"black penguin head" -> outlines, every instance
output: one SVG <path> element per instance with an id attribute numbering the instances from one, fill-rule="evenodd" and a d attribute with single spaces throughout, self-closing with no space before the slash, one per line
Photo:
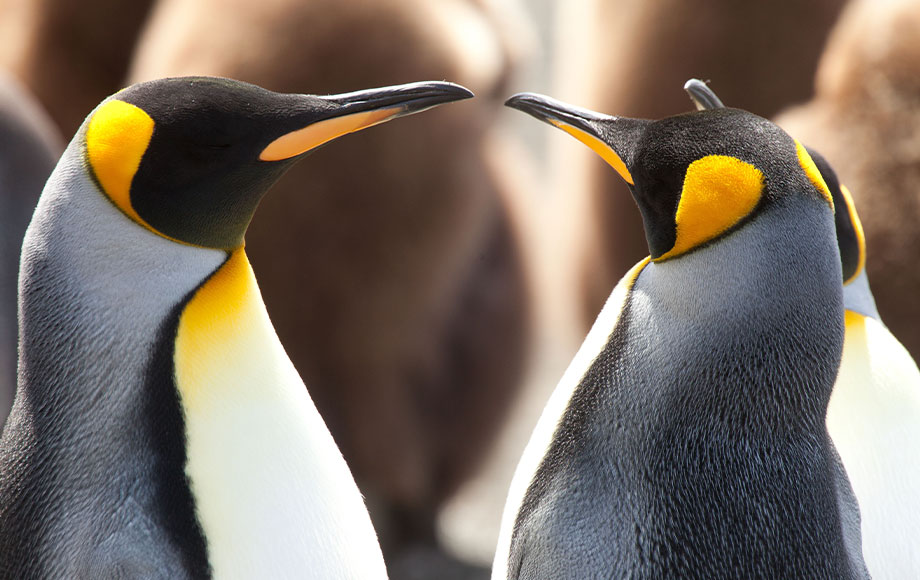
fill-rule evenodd
<path id="1" fill-rule="evenodd" d="M 864 270 L 866 256 L 865 237 L 852 197 L 847 188 L 841 184 L 834 170 L 822 155 L 810 148 L 806 148 L 825 182 L 831 195 L 835 211 L 835 225 L 841 262 L 844 285 L 850 283 Z M 692 78 L 684 86 L 698 110 L 716 109 L 725 107 L 716 94 L 702 81 Z"/>
<path id="2" fill-rule="evenodd" d="M 840 183 L 838 176 L 824 157 L 809 147 L 808 151 L 827 184 L 833 200 L 835 209 L 835 224 L 838 243 L 841 260 L 843 283 L 848 284 L 854 280 L 865 268 L 866 254 L 866 246 L 864 232 L 851 195 L 846 186 Z"/>
<path id="3" fill-rule="evenodd" d="M 114 204 L 137 223 L 165 237 L 193 245 L 225 249 L 238 248 L 262 195 L 297 159 L 334 138 L 401 116 L 418 112 L 443 103 L 471 97 L 472 93 L 460 86 L 442 82 L 417 83 L 331 96 L 275 93 L 250 84 L 222 78 L 191 77 L 163 79 L 130 86 L 103 102 L 88 118 L 85 134 L 86 163 L 99 186 Z"/>
<path id="4" fill-rule="evenodd" d="M 572 106 L 541 95 L 524 93 L 512 97 L 505 105 L 521 110 L 568 132 L 600 154 L 628 184 L 643 216 L 646 235 L 652 259 L 661 261 L 676 257 L 714 241 L 741 225 L 766 205 L 792 194 L 810 195 L 831 205 L 831 197 L 820 173 L 805 148 L 768 120 L 738 109 L 718 108 L 685 114 L 654 121 L 608 116 Z"/>

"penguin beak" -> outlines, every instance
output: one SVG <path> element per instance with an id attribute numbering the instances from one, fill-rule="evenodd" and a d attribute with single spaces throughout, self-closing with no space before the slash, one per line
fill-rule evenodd
<path id="1" fill-rule="evenodd" d="M 563 130 L 591 148 L 613 167 L 628 184 L 635 185 L 627 164 L 635 149 L 639 133 L 647 121 L 605 115 L 556 100 L 546 96 L 532 93 L 521 93 L 511 97 L 504 105 L 523 112 Z"/>
<path id="2" fill-rule="evenodd" d="M 418 82 L 317 98 L 332 106 L 331 114 L 320 120 L 276 138 L 261 153 L 259 159 L 263 161 L 280 161 L 303 154 L 341 136 L 400 117 L 420 112 L 441 104 L 473 97 L 473 93 L 460 85 L 447 82 Z"/>
<path id="3" fill-rule="evenodd" d="M 689 95 L 695 106 L 698 111 L 714 109 L 720 108 L 724 108 L 724 105 L 717 95 L 712 91 L 704 81 L 697 79 L 690 79 L 684 84 L 684 89 Z"/>

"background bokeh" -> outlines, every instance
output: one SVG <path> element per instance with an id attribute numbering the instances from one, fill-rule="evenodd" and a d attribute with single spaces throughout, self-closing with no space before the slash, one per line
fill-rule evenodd
<path id="1" fill-rule="evenodd" d="M 0 301 L 0 416 L 8 408 L 13 380 L 16 258 L 25 220 L 55 157 L 96 103 L 128 83 L 175 75 L 226 75 L 279 91 L 325 94 L 420 80 L 449 80 L 469 86 L 478 97 L 346 137 L 306 158 L 265 199 L 251 226 L 247 247 L 275 327 L 366 494 L 393 578 L 485 578 L 508 482 L 543 404 L 618 278 L 647 252 L 639 215 L 625 187 L 601 160 L 574 140 L 501 105 L 514 91 L 537 91 L 606 113 L 655 119 L 693 109 L 681 86 L 690 77 L 706 79 L 726 104 L 775 119 L 791 133 L 826 156 L 853 193 L 868 235 L 868 274 L 884 320 L 916 357 L 920 350 L 917 254 L 920 238 L 920 3 L 909 0 L 700 0 L 227 0 L 0 0 Z"/>

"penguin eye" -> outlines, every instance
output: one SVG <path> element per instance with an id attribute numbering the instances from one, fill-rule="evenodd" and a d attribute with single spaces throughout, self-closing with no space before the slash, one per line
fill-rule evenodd
<path id="1" fill-rule="evenodd" d="M 751 213 L 761 199 L 764 186 L 764 178 L 762 172 L 754 166 L 735 157 L 720 155 L 709 155 L 693 162 L 687 167 L 675 217 L 676 239 L 673 247 L 666 253 L 658 257 L 656 261 L 662 260 L 680 255 L 723 234 Z"/>
<path id="2" fill-rule="evenodd" d="M 203 140 L 195 139 L 193 140 L 187 140 L 180 144 L 176 142 L 174 150 L 183 158 L 185 163 L 204 169 L 205 168 L 222 166 L 229 161 L 228 153 L 232 151 L 234 144 L 228 141 L 218 140 Z"/>
<path id="3" fill-rule="evenodd" d="M 231 140 L 218 138 L 201 138 L 197 136 L 193 136 L 182 141 L 182 147 L 188 150 L 213 151 L 224 151 L 232 148 L 234 145 Z"/>

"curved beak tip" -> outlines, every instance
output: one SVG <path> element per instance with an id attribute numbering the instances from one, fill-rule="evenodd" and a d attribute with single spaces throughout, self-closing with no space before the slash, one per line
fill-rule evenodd
<path id="1" fill-rule="evenodd" d="M 534 93 L 523 92 L 525 93 L 518 93 L 507 99 L 504 105 L 508 107 L 521 111 L 541 121 L 547 122 L 557 117 L 557 113 L 556 108 L 552 106 L 548 97 Z"/>
<path id="2" fill-rule="evenodd" d="M 683 89 L 688 92 L 692 92 L 693 89 L 701 84 L 705 84 L 700 79 L 692 78 L 685 82 Z"/>
<path id="3" fill-rule="evenodd" d="M 426 82 L 411 83 L 406 85 L 398 85 L 392 88 L 396 94 L 400 94 L 410 102 L 414 99 L 418 99 L 437 104 L 469 99 L 475 96 L 472 91 L 461 85 L 447 81 L 430 81 Z"/>
<path id="4" fill-rule="evenodd" d="M 461 85 L 447 81 L 443 81 L 445 92 L 455 97 L 457 100 L 461 100 L 473 98 L 475 95 L 472 91 Z"/>
<path id="5" fill-rule="evenodd" d="M 403 108 L 404 115 L 422 111 L 443 104 L 469 99 L 475 96 L 473 92 L 461 85 L 445 81 L 429 81 L 393 87 L 391 98 L 395 101 L 389 105 Z M 379 107 L 384 107 L 388 106 L 384 99 L 380 99 Z"/>
<path id="6" fill-rule="evenodd" d="M 685 83 L 683 88 L 687 92 L 698 111 L 720 108 L 725 106 L 719 98 L 705 82 L 699 79 L 691 78 Z"/>
<path id="7" fill-rule="evenodd" d="M 514 95 L 505 102 L 505 106 L 519 110 L 532 116 L 537 119 L 554 125 L 558 123 L 579 128 L 593 133 L 594 129 L 590 126 L 592 122 L 600 120 L 604 117 L 596 112 L 566 103 L 541 94 L 524 92 Z"/>
<path id="8" fill-rule="evenodd" d="M 521 92 L 523 93 L 518 93 L 512 96 L 505 101 L 504 106 L 521 110 L 524 110 L 527 104 L 532 104 L 538 100 L 538 95 L 531 93 Z"/>

